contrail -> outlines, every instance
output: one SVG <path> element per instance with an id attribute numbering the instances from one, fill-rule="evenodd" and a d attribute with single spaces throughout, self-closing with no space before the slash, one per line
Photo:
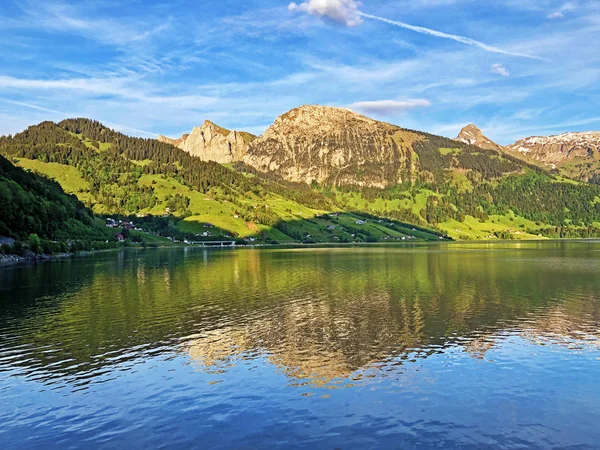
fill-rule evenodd
<path id="1" fill-rule="evenodd" d="M 507 51 L 481 42 L 470 38 L 446 33 L 423 27 L 417 26 L 372 15 L 357 10 L 357 14 L 362 17 L 382 22 L 420 33 L 456 41 L 464 44 L 478 47 L 489 52 L 515 56 L 525 58 L 545 61 L 549 61 L 549 59 L 521 53 Z"/>

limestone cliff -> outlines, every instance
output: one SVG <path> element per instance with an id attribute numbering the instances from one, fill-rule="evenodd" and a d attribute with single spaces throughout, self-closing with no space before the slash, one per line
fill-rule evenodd
<path id="1" fill-rule="evenodd" d="M 385 123 L 370 119 L 347 109 L 314 105 L 294 109 L 276 119 L 273 125 L 261 136 L 252 142 L 244 159 L 245 163 L 263 172 L 272 172 L 289 181 L 310 183 L 313 181 L 335 185 L 352 185 L 382 187 L 407 181 L 415 171 L 417 158 L 411 145 L 422 138 L 419 134 Z"/>
<path id="2" fill-rule="evenodd" d="M 162 135 L 159 135 L 157 139 L 158 141 L 168 143 L 177 147 L 189 137 L 189 134 L 184 134 L 181 138 L 177 139 L 172 139 Z"/>
<path id="3" fill-rule="evenodd" d="M 189 135 L 185 135 L 179 139 L 171 139 L 163 136 L 159 136 L 160 141 L 170 143 L 191 154 L 198 157 L 204 161 L 214 161 L 220 163 L 229 163 L 242 160 L 247 151 L 248 145 L 256 137 L 249 133 L 227 130 L 207 120 L 201 127 L 195 127 Z"/>

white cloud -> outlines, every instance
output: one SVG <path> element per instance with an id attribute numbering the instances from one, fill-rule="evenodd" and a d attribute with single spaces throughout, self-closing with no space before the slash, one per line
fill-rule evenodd
<path id="1" fill-rule="evenodd" d="M 362 21 L 359 12 L 360 2 L 353 0 L 310 0 L 300 4 L 290 3 L 288 7 L 289 11 L 301 11 L 315 16 L 332 19 L 332 20 L 343 23 L 350 27 L 359 25 Z"/>
<path id="2" fill-rule="evenodd" d="M 501 64 L 494 64 L 490 67 L 492 72 L 506 77 L 510 76 L 510 72 L 508 71 L 506 67 Z"/>
<path id="3" fill-rule="evenodd" d="M 410 100 L 401 101 L 393 100 L 385 100 L 373 101 L 359 102 L 349 105 L 349 109 L 354 109 L 369 114 L 376 114 L 389 115 L 420 107 L 426 107 L 430 106 L 430 101 L 423 99 L 412 99 Z"/>
<path id="4" fill-rule="evenodd" d="M 564 18 L 564 14 L 562 12 L 558 11 L 550 13 L 546 16 L 548 20 L 549 19 L 560 19 Z"/>

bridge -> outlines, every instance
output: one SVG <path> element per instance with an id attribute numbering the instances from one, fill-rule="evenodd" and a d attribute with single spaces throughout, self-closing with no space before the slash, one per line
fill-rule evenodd
<path id="1" fill-rule="evenodd" d="M 207 246 L 214 247 L 233 247 L 236 245 L 236 241 L 190 241 L 186 243 L 195 245 L 199 245 L 203 247 Z"/>

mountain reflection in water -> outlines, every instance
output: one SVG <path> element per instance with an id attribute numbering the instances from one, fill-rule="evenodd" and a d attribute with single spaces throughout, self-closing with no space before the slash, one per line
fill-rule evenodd
<path id="1" fill-rule="evenodd" d="M 468 377 L 481 374 L 473 390 L 492 388 L 501 371 L 520 371 L 528 362 L 551 374 L 582 369 L 569 359 L 585 354 L 586 371 L 600 363 L 600 244 L 590 242 L 441 245 L 435 246 L 330 248 L 208 251 L 197 249 L 131 251 L 25 267 L 0 269 L 0 392 L 10 392 L 13 379 L 40 391 L 50 388 L 71 392 L 102 391 L 102 386 L 119 383 L 128 371 L 135 375 L 150 361 L 154 366 L 153 375 L 190 368 L 181 382 L 191 395 L 241 376 L 251 381 L 269 365 L 287 379 L 287 387 L 277 387 L 290 396 L 314 395 L 331 396 L 333 387 L 369 395 L 362 390 L 397 388 L 408 395 L 411 383 L 424 395 L 444 395 L 434 381 L 446 371 L 455 370 Z M 13 412 L 0 406 L 0 443 L 17 425 Z M 545 347 L 562 356 L 561 363 L 535 356 Z M 598 394 L 588 413 L 599 413 Z M 428 367 L 443 358 L 439 371 Z M 10 396 L 16 408 L 24 399 Z M 583 445 L 598 434 L 581 437 Z M 137 389 L 149 388 L 141 377 Z M 257 387 L 254 396 L 269 396 Z M 530 359 L 521 357 L 524 348 Z"/>

